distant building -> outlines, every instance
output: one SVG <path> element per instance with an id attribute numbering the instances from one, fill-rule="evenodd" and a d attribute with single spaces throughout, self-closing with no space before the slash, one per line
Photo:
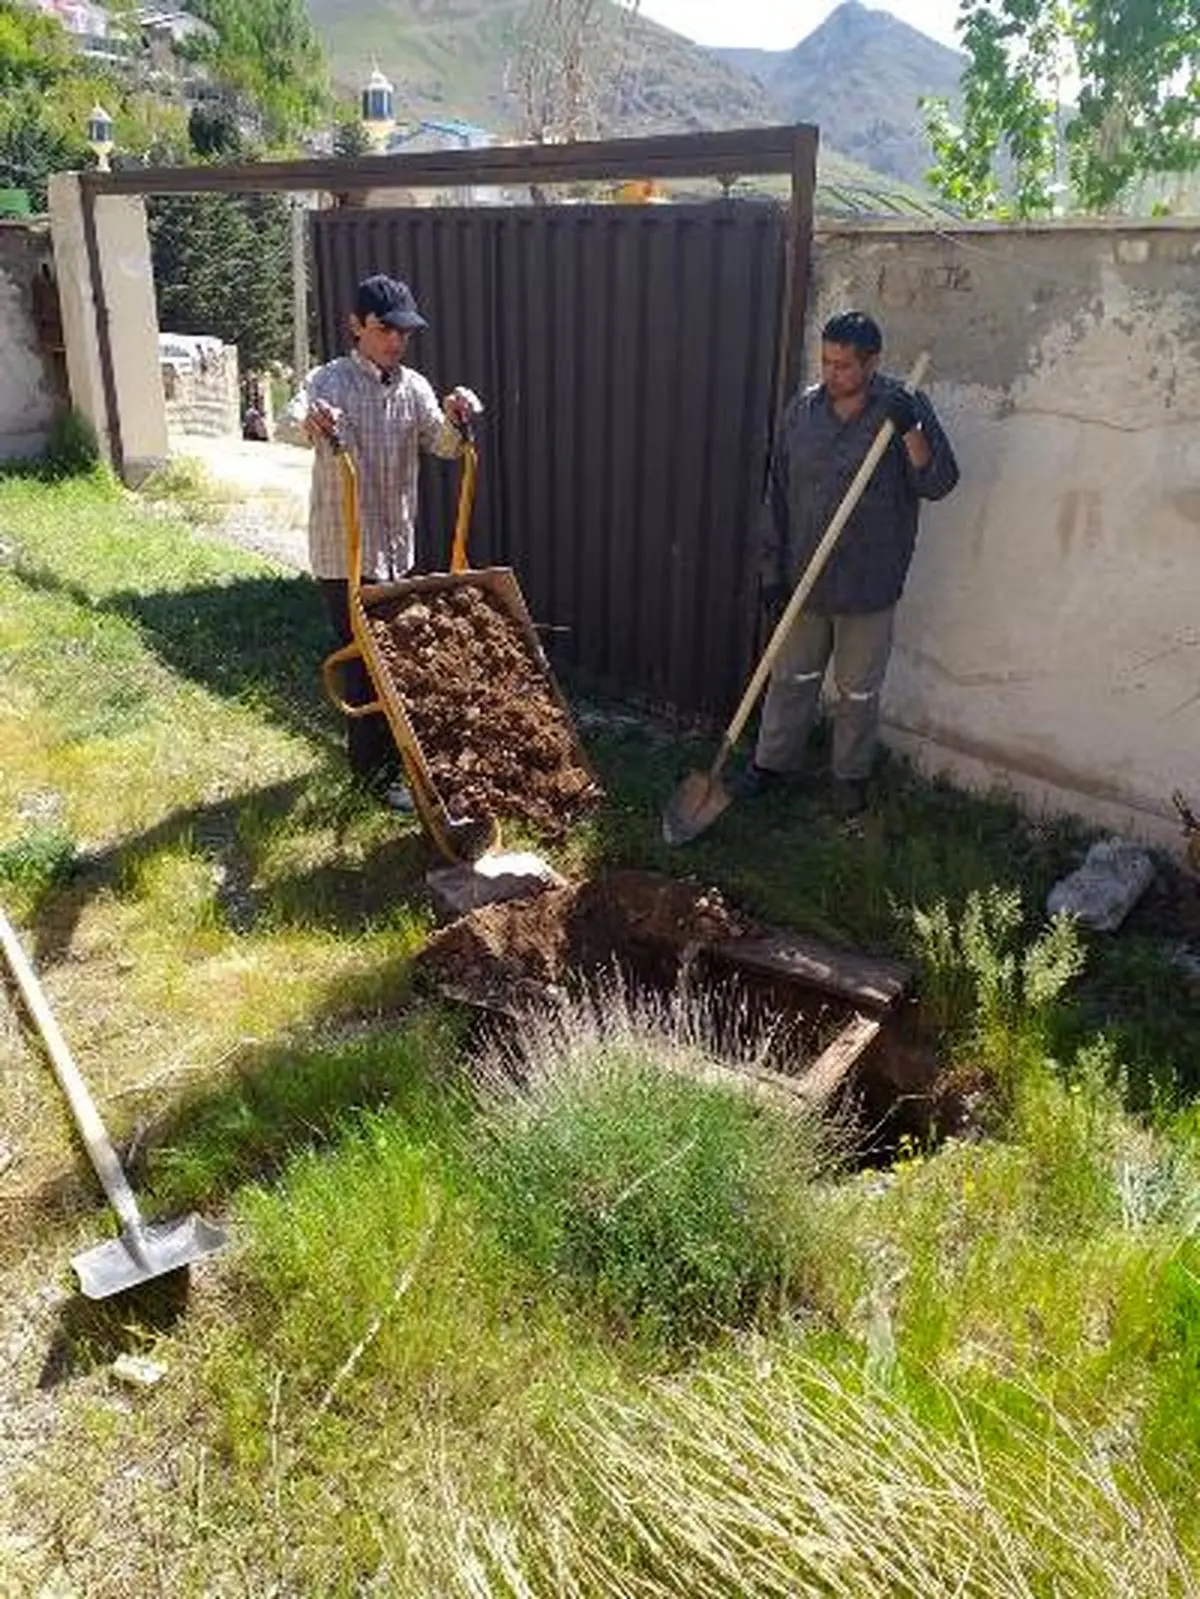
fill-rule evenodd
<path id="1" fill-rule="evenodd" d="M 144 48 L 157 66 L 169 69 L 173 66 L 173 52 L 179 44 L 196 39 L 215 40 L 218 36 L 215 29 L 182 7 L 162 4 L 140 6 L 132 15 L 137 29 L 132 39 L 124 32 L 121 21 L 115 21 L 106 7 L 88 0 L 26 0 L 35 10 L 55 18 L 78 43 L 83 53 L 90 58 L 115 63 L 127 61 Z"/>
<path id="2" fill-rule="evenodd" d="M 66 31 L 76 40 L 83 54 L 92 59 L 110 63 L 118 63 L 127 60 L 132 52 L 131 44 L 113 25 L 111 17 L 105 7 L 85 0 L 27 0 L 33 9 L 58 20 Z"/>
<path id="3" fill-rule="evenodd" d="M 136 18 L 145 45 L 156 66 L 171 67 L 179 46 L 194 42 L 215 42 L 218 37 L 217 31 L 204 21 L 182 8 L 162 5 L 151 5 L 138 8 Z"/>
<path id="4" fill-rule="evenodd" d="M 414 124 L 398 128 L 387 140 L 386 152 L 390 154 L 409 154 L 444 151 L 482 149 L 493 145 L 498 141 L 489 130 L 459 119 L 425 119 Z M 497 191 L 482 190 L 474 185 L 466 185 L 438 197 L 443 203 L 470 205 L 485 202 L 494 197 L 499 198 Z"/>

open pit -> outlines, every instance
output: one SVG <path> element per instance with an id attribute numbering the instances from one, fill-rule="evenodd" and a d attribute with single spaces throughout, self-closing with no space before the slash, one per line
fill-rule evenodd
<path id="1" fill-rule="evenodd" d="M 921 1039 L 909 971 L 897 962 L 868 958 L 789 931 L 765 926 L 735 908 L 713 887 L 641 871 L 619 870 L 586 881 L 479 908 L 437 930 L 416 960 L 418 978 L 441 995 L 466 1005 L 493 1025 L 519 1027 L 524 1017 L 578 994 L 606 995 L 615 985 L 632 997 L 690 996 L 701 1003 L 712 1042 L 729 1064 L 730 1078 L 788 1103 L 814 1105 L 853 1116 L 864 1159 L 887 1159 L 905 1136 L 925 1139 L 960 1129 L 964 1106 L 940 1084 L 936 1055 Z M 745 1039 L 758 1042 L 753 1064 L 747 1064 Z"/>

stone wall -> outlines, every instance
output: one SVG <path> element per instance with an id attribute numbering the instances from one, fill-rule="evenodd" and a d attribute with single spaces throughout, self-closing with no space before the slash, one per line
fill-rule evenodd
<path id="1" fill-rule="evenodd" d="M 44 449 L 52 423 L 67 404 L 66 365 L 53 271 L 53 256 L 49 226 L 44 220 L 1 220 L 0 229 L 0 460 L 38 455 Z"/>
<path id="2" fill-rule="evenodd" d="M 834 310 L 856 305 L 880 317 L 888 369 L 903 374 L 923 347 L 933 355 L 929 391 L 955 442 L 964 478 L 953 497 L 925 511 L 916 558 L 898 620 L 897 646 L 884 700 L 889 738 L 926 766 L 971 783 L 1003 783 L 1034 806 L 1066 810 L 1164 843 L 1176 837 L 1168 798 L 1174 787 L 1200 797 L 1200 226 L 1165 222 L 1142 226 L 1095 224 L 963 228 L 951 234 L 883 225 L 825 230 L 818 236 L 809 357 L 815 371 L 817 329 Z"/>
<path id="3" fill-rule="evenodd" d="M 219 339 L 179 339 L 180 345 L 189 347 L 188 353 L 172 355 L 169 350 L 160 350 L 160 362 L 169 432 L 173 435 L 220 437 L 241 437 L 241 413 L 237 347 L 222 344 Z"/>

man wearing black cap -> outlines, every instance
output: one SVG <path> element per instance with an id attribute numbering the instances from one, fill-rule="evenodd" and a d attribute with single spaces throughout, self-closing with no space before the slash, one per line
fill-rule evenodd
<path id="1" fill-rule="evenodd" d="M 784 413 L 774 456 L 762 528 L 761 574 L 764 606 L 774 626 L 884 420 L 891 420 L 895 434 L 786 640 L 772 670 L 754 756 L 734 784 L 744 796 L 762 794 L 802 769 L 806 740 L 816 714 L 827 669 L 832 664 L 834 805 L 841 817 L 854 819 L 865 809 L 878 735 L 880 696 L 891 650 L 894 615 L 914 552 L 921 501 L 941 499 L 955 487 L 959 474 L 953 450 L 928 398 L 879 370 L 883 334 L 875 320 L 858 310 L 833 316 L 821 330 L 822 383 L 796 393 Z"/>
<path id="2" fill-rule="evenodd" d="M 410 333 L 427 325 L 407 283 L 376 274 L 359 283 L 350 324 L 355 348 L 313 372 L 290 409 L 316 447 L 310 500 L 309 554 L 339 646 L 351 640 L 347 601 L 346 542 L 338 469 L 327 442 L 336 430 L 353 455 L 359 481 L 362 542 L 362 579 L 388 582 L 403 577 L 414 564 L 420 451 L 451 459 L 462 449 L 459 428 L 480 406 L 472 392 L 458 387 L 439 405 L 428 379 L 404 363 Z M 353 772 L 364 781 L 387 780 L 396 766 L 396 751 L 384 716 L 348 719 L 348 755 Z M 344 694 L 349 703 L 363 703 L 374 697 L 361 662 L 345 669 Z M 392 802 L 403 808 L 406 802 L 402 788 L 387 789 Z"/>

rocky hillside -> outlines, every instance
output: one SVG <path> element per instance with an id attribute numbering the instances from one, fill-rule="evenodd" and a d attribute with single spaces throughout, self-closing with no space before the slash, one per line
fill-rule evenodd
<path id="1" fill-rule="evenodd" d="M 816 121 L 827 144 L 877 171 L 910 184 L 921 184 L 931 161 L 917 100 L 924 95 L 945 96 L 956 102 L 964 57 L 883 11 L 872 10 L 854 0 L 847 0 L 791 51 L 775 52 L 732 50 L 713 52 L 725 63 L 758 82 L 783 120 Z"/>
<path id="2" fill-rule="evenodd" d="M 831 182 L 877 182 L 880 176 L 920 186 L 929 163 L 916 102 L 920 94 L 955 94 L 963 58 L 885 13 L 848 0 L 791 52 L 712 51 L 611 4 L 600 13 L 593 44 L 594 92 L 590 100 L 594 132 L 623 134 L 713 129 L 788 121 L 816 121 L 822 134 L 822 175 Z M 344 91 L 355 92 L 376 63 L 395 84 L 402 118 L 462 118 L 508 136 L 522 133 L 520 67 L 530 0 L 308 0 L 309 12 L 330 56 L 335 79 Z"/>

